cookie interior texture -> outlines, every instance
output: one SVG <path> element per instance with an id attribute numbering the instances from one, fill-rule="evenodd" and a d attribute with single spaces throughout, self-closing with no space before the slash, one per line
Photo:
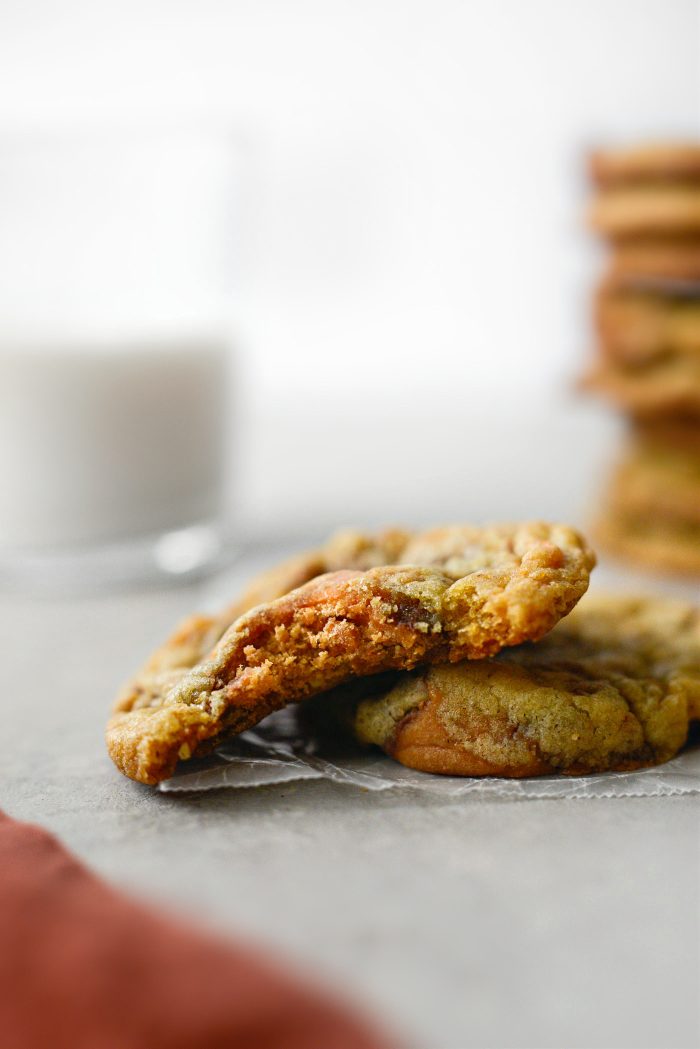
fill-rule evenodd
<path id="1" fill-rule="evenodd" d="M 354 730 L 360 741 L 376 744 L 400 762 L 418 770 L 452 775 L 524 777 L 552 773 L 581 773 L 631 769 L 664 762 L 676 754 L 687 738 L 689 718 L 700 718 L 700 617 L 694 607 L 671 601 L 589 596 L 543 640 L 501 652 L 497 657 L 477 662 L 424 668 L 401 676 L 387 693 L 360 701 L 354 714 Z"/>
<path id="2" fill-rule="evenodd" d="M 107 730 L 107 747 L 118 768 L 130 777 L 152 785 L 172 774 L 177 762 L 205 752 L 222 739 L 250 727 L 275 709 L 335 687 L 352 678 L 429 663 L 486 657 L 505 646 L 540 637 L 574 606 L 587 588 L 594 557 L 584 540 L 568 526 L 534 524 L 483 527 L 457 526 L 416 534 L 395 531 L 376 538 L 352 533 L 278 570 L 249 592 L 270 594 L 307 572 L 313 581 L 273 600 L 267 598 L 227 626 L 231 610 L 219 618 L 195 617 L 158 651 L 120 697 Z M 318 577 L 334 558 L 349 564 Z"/>

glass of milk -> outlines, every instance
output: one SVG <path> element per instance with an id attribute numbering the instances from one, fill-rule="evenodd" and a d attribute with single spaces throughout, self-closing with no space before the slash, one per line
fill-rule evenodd
<path id="1" fill-rule="evenodd" d="M 0 585 L 33 583 L 88 588 L 191 575 L 218 563 L 231 541 L 226 512 L 231 440 L 231 301 L 240 156 L 232 136 L 216 128 L 159 126 L 0 135 L 0 421 Z"/>

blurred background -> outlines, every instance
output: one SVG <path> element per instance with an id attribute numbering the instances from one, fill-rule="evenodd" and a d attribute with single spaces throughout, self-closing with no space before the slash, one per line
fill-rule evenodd
<path id="1" fill-rule="evenodd" d="M 0 249 L 6 346 L 42 348 L 21 394 L 44 420 L 82 382 L 81 404 L 91 388 L 79 362 L 58 391 L 42 356 L 48 343 L 80 347 L 85 359 L 107 343 L 111 370 L 123 344 L 139 355 L 165 344 L 162 372 L 171 376 L 170 402 L 143 441 L 132 427 L 128 461 L 138 474 L 143 442 L 163 438 L 151 472 L 125 482 L 123 502 L 139 501 L 212 416 L 225 417 L 225 435 L 210 432 L 184 471 L 201 478 L 202 462 L 218 462 L 213 479 L 238 536 L 307 536 L 337 525 L 547 516 L 584 521 L 619 422 L 610 410 L 573 392 L 591 339 L 589 298 L 599 250 L 585 229 L 585 156 L 591 146 L 695 135 L 699 127 L 698 10 L 696 0 L 546 0 L 317 2 L 150 0 L 113 4 L 5 0 L 0 18 L 0 158 L 7 220 Z M 59 511 L 36 502 L 31 520 L 25 479 L 65 469 L 35 456 L 19 463 L 27 511 L 4 541 L 11 544 L 41 516 L 43 544 Z M 156 500 L 159 506 L 187 505 L 193 521 L 220 514 L 220 503 L 172 484 Z M 157 366 L 104 382 L 128 413 L 129 390 L 163 388 Z M 110 447 L 121 438 L 100 412 L 82 431 Z M 15 420 L 3 443 L 21 456 L 22 423 Z M 211 372 L 211 360 L 225 344 L 233 367 Z M 62 181 L 71 191 L 46 202 L 41 186 Z M 101 160 L 80 161 L 80 148 L 100 140 Z M 173 380 L 173 345 L 179 354 L 186 342 L 183 378 Z M 188 524 L 167 508 L 153 528 Z M 37 410 L 34 396 L 43 383 L 53 407 Z M 113 196 L 116 201 L 104 236 L 94 236 Z M 119 196 L 109 178 L 126 180 L 133 197 Z M 209 370 L 203 379 L 192 362 L 208 354 Z M 140 402 L 132 411 L 139 420 L 154 414 Z M 92 472 L 105 475 L 97 453 Z"/>

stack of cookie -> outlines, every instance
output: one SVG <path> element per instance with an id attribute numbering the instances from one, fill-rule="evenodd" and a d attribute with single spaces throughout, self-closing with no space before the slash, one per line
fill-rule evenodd
<path id="1" fill-rule="evenodd" d="M 594 297 L 594 312 L 598 346 L 595 361 L 583 384 L 600 393 L 626 414 L 631 426 L 625 457 L 614 472 L 598 534 L 601 544 L 626 557 L 664 569 L 700 574 L 700 145 L 689 144 L 595 153 L 590 163 L 595 195 L 590 212 L 591 225 L 610 245 L 610 265 Z"/>

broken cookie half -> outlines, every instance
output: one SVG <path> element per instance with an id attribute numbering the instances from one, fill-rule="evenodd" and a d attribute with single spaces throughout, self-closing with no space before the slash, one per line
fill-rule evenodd
<path id="1" fill-rule="evenodd" d="M 178 761 L 206 753 L 225 738 L 247 729 L 276 709 L 332 689 L 350 679 L 396 670 L 489 657 L 505 647 L 540 638 L 572 609 L 587 588 L 594 556 L 580 535 L 566 526 L 535 524 L 483 527 L 457 526 L 416 534 L 394 531 L 375 537 L 346 532 L 321 549 L 285 565 L 257 582 L 244 600 L 219 617 L 190 619 L 155 655 L 122 694 L 106 731 L 110 757 L 125 775 L 153 785 L 171 775 Z"/>

